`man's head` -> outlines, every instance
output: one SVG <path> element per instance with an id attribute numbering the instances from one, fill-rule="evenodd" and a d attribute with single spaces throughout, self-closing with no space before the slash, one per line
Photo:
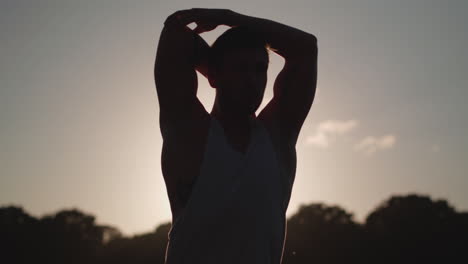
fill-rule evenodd
<path id="1" fill-rule="evenodd" d="M 218 37 L 210 48 L 209 67 L 209 77 L 210 85 L 216 90 L 218 102 L 223 111 L 250 115 L 256 111 L 260 105 L 263 98 L 267 80 L 267 71 L 269 62 L 268 45 L 265 40 L 259 37 L 259 35 L 245 27 L 240 26 L 231 28 Z"/>

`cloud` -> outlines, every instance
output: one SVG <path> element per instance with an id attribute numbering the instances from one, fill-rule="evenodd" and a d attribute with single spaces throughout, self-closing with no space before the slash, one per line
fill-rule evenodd
<path id="1" fill-rule="evenodd" d="M 389 134 L 381 137 L 377 137 L 369 136 L 363 139 L 354 146 L 355 151 L 360 151 L 366 153 L 367 155 L 371 155 L 377 151 L 382 150 L 393 148 L 396 142 L 396 136 L 391 134 Z"/>
<path id="2" fill-rule="evenodd" d="M 318 147 L 327 148 L 334 137 L 338 135 L 342 135 L 349 132 L 355 128 L 359 123 L 355 120 L 349 120 L 345 121 L 335 120 L 327 120 L 322 122 L 318 125 L 317 129 L 314 135 L 308 136 L 306 139 L 306 145 L 313 145 Z"/>

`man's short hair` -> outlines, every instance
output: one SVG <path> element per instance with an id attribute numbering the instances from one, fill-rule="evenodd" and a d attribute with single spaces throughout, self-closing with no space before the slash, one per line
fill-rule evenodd
<path id="1" fill-rule="evenodd" d="M 264 49 L 268 55 L 270 47 L 266 40 L 258 33 L 245 26 L 236 26 L 238 27 L 233 27 L 227 30 L 221 35 L 217 38 L 215 42 L 211 45 L 209 59 L 209 66 L 211 70 L 218 69 L 222 68 L 223 65 L 224 55 L 230 52 L 240 50 L 260 49 Z"/>

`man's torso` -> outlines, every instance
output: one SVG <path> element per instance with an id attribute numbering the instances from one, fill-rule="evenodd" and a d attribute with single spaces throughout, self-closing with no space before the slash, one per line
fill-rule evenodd
<path id="1" fill-rule="evenodd" d="M 207 143 L 210 126 L 211 116 L 205 110 L 204 113 L 199 114 L 197 118 L 192 118 L 186 121 L 183 128 L 178 129 L 176 135 L 171 140 L 171 142 L 164 142 L 162 153 L 162 170 L 166 182 L 173 218 L 173 220 L 177 218 L 184 208 L 190 196 L 193 185 L 196 181 L 199 175 Z M 292 166 L 286 166 L 287 177 L 294 177 L 295 170 L 296 156 L 295 147 L 287 146 L 289 139 L 281 139 L 279 140 L 271 140 L 275 150 L 282 151 L 282 155 L 278 155 L 282 160 L 278 161 Z M 250 139 L 246 136 L 239 136 L 225 130 L 225 135 L 230 146 L 235 150 L 241 152 L 245 152 Z M 262 123 L 270 136 L 277 132 L 271 122 L 264 119 Z M 171 184 L 167 183 L 171 180 Z"/>

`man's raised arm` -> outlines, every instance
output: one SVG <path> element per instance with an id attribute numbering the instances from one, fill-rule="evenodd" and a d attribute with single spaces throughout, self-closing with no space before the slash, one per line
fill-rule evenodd
<path id="1" fill-rule="evenodd" d="M 317 47 L 317 38 L 312 34 L 300 30 L 271 20 L 250 16 L 240 14 L 234 12 L 230 24 L 232 26 L 246 26 L 260 34 L 265 38 L 273 50 L 285 59 L 288 60 L 296 59 L 300 57 L 309 56 L 307 55 L 313 56 Z"/>
<path id="2" fill-rule="evenodd" d="M 205 53 L 209 47 L 203 39 L 189 28 L 177 18 L 179 11 L 169 16 L 165 21 L 165 25 L 161 33 L 157 50 L 154 71 L 154 75 L 156 87 L 160 108 L 160 127 L 164 137 L 163 130 L 176 122 L 187 119 L 189 115 L 194 113 L 198 110 L 204 109 L 196 96 L 197 90 L 197 76 L 195 70 L 199 71 L 205 75 L 205 67 L 202 66 L 201 54 Z"/>
<path id="3" fill-rule="evenodd" d="M 277 121 L 281 129 L 282 135 L 292 142 L 290 143 L 295 145 L 299 132 L 306 117 L 310 109 L 315 96 L 317 77 L 317 56 L 318 52 L 317 43 L 317 38 L 313 35 L 300 30 L 271 20 L 242 15 L 234 12 L 232 16 L 230 24 L 233 26 L 247 26 L 262 35 L 273 50 L 285 59 L 285 66 L 276 78 L 274 85 L 274 97 L 260 114 L 259 118 L 269 121 L 273 120 Z"/>

